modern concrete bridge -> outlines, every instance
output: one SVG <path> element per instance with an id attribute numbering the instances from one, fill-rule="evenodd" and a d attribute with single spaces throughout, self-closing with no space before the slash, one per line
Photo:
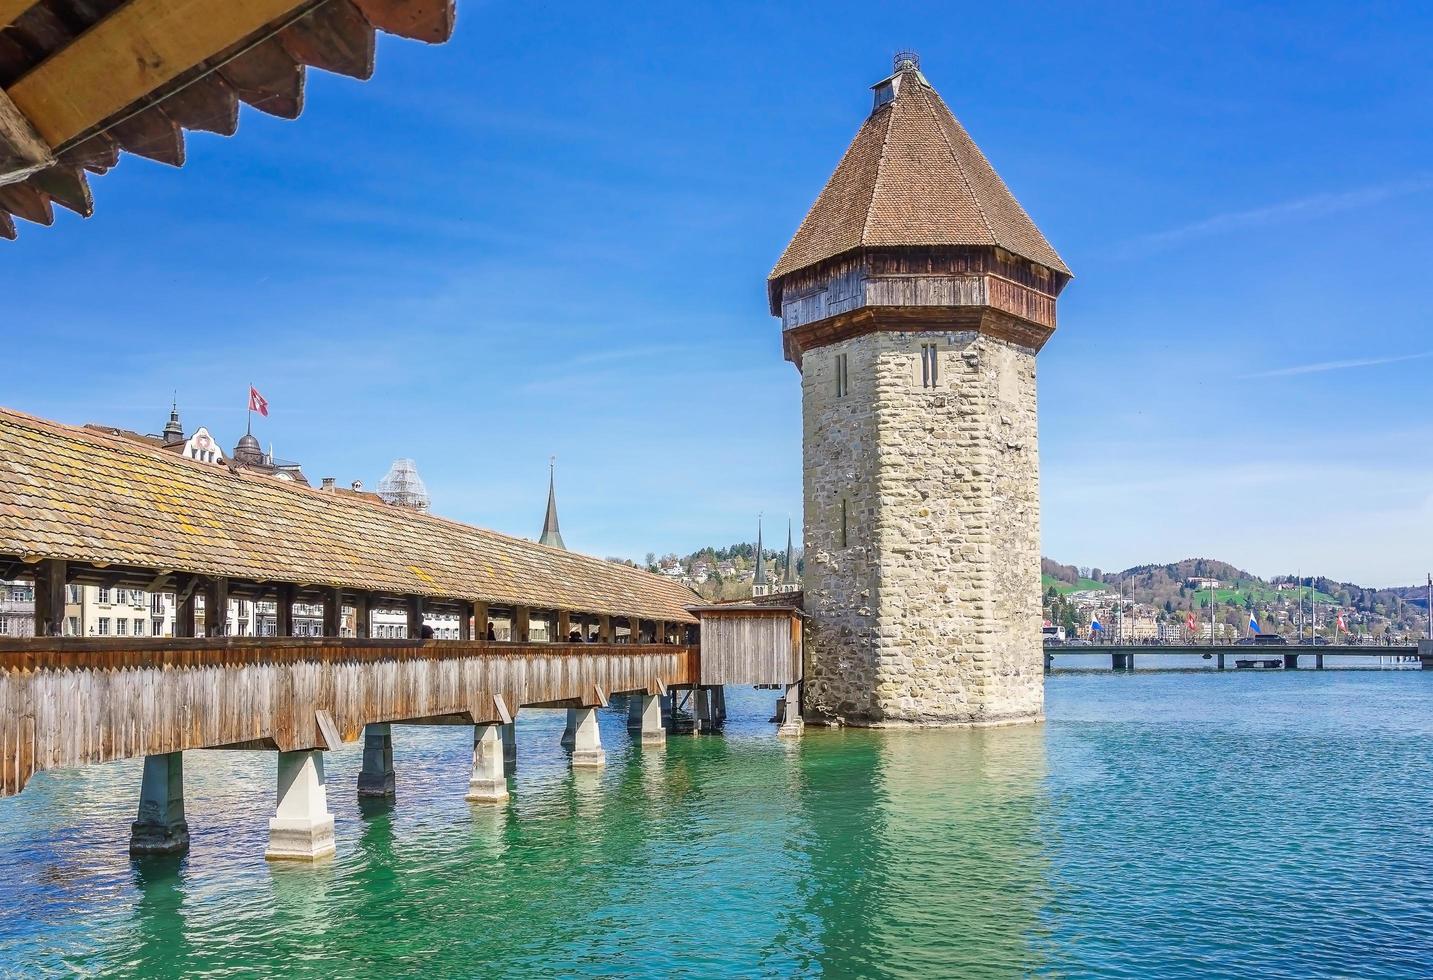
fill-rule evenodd
<path id="1" fill-rule="evenodd" d="M 1277 661 L 1283 669 L 1298 669 L 1300 657 L 1312 656 L 1316 669 L 1324 669 L 1326 657 L 1338 658 L 1401 657 L 1426 669 L 1433 669 L 1433 643 L 1424 642 L 1416 646 L 1317 645 L 1312 644 L 1264 645 L 1191 644 L 1187 645 L 1145 645 L 1123 644 L 1045 647 L 1045 671 L 1051 671 L 1055 656 L 1109 658 L 1112 669 L 1133 669 L 1136 656 L 1150 655 L 1173 656 L 1183 655 L 1215 660 L 1217 669 L 1226 669 L 1228 660 Z"/>

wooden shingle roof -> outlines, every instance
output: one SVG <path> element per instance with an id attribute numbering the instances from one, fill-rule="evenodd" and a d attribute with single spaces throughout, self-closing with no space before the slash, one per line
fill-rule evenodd
<path id="1" fill-rule="evenodd" d="M 0 554 L 30 560 L 53 558 L 103 565 L 123 565 L 256 582 L 293 583 L 448 600 L 465 600 L 690 623 L 697 621 L 685 607 L 698 599 L 694 592 L 661 576 L 372 500 L 368 496 L 317 490 L 220 466 L 197 462 L 136 441 L 0 409 Z"/>
<path id="2" fill-rule="evenodd" d="M 895 89 L 894 99 L 875 109 L 864 123 L 770 275 L 772 280 L 859 248 L 911 246 L 995 246 L 1069 276 L 1069 270 L 920 71 L 908 65 L 887 80 Z"/>

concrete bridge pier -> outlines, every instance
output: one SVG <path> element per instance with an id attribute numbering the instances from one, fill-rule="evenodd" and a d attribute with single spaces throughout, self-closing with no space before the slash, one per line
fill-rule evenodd
<path id="1" fill-rule="evenodd" d="M 1298 665 L 1298 654 L 1292 653 L 1285 653 L 1283 656 L 1283 668 L 1288 670 L 1297 669 Z"/>
<path id="2" fill-rule="evenodd" d="M 145 756 L 137 818 L 132 825 L 130 853 L 136 855 L 184 853 L 189 847 L 189 837 L 184 808 L 182 752 Z"/>
<path id="3" fill-rule="evenodd" d="M 392 753 L 391 724 L 385 723 L 370 723 L 364 726 L 364 744 L 362 766 L 358 779 L 357 795 L 362 798 L 394 798 L 396 790 Z"/>
<path id="4" fill-rule="evenodd" d="M 1053 665 L 1053 654 L 1047 651 L 1043 653 L 1044 672 L 1048 674 L 1051 672 Z"/>
<path id="5" fill-rule="evenodd" d="M 725 689 L 723 685 L 717 685 L 711 689 L 712 720 L 717 728 L 723 728 L 727 715 L 725 700 Z"/>
<path id="6" fill-rule="evenodd" d="M 710 689 L 702 686 L 695 686 L 692 691 L 692 735 L 709 733 L 712 728 L 712 719 L 710 695 Z"/>
<path id="7" fill-rule="evenodd" d="M 632 703 L 638 714 L 640 742 L 643 747 L 657 747 L 666 744 L 666 729 L 663 722 L 662 704 L 660 695 L 633 695 Z"/>
<path id="8" fill-rule="evenodd" d="M 509 794 L 504 766 L 504 749 L 500 723 L 474 725 L 474 738 L 472 772 L 466 797 L 469 802 L 491 804 L 505 803 L 509 798 Z"/>
<path id="9" fill-rule="evenodd" d="M 1112 670 L 1132 670 L 1134 667 L 1134 653 L 1112 653 Z"/>
<path id="10" fill-rule="evenodd" d="M 515 721 L 500 726 L 503 751 L 503 760 L 506 773 L 515 772 L 517 760 L 517 746 L 515 732 Z"/>
<path id="11" fill-rule="evenodd" d="M 593 707 L 571 709 L 575 722 L 572 749 L 572 767 L 577 768 L 600 768 L 605 766 L 605 752 L 602 748 L 598 723 L 597 709 Z"/>
<path id="12" fill-rule="evenodd" d="M 323 753 L 320 749 L 277 753 L 277 801 L 276 816 L 269 821 L 269 844 L 264 857 L 269 860 L 295 860 L 312 861 L 335 853 L 334 820 L 327 808 Z"/>
<path id="13" fill-rule="evenodd" d="M 1225 654 L 1221 652 L 1222 653 L 1217 654 L 1217 669 L 1222 671 L 1226 669 Z"/>
<path id="14" fill-rule="evenodd" d="M 1420 662 L 1421 669 L 1427 670 L 1433 668 L 1433 639 L 1420 639 L 1418 645 L 1418 655 Z"/>
<path id="15" fill-rule="evenodd" d="M 801 711 L 800 702 L 800 682 L 788 686 L 781 704 L 782 711 L 777 736 L 782 737 L 800 737 L 804 728 L 804 722 Z"/>
<path id="16" fill-rule="evenodd" d="M 1316 669 L 1321 670 L 1325 668 L 1324 659 L 1324 655 L 1320 653 L 1315 654 L 1316 660 L 1315 665 Z"/>
<path id="17" fill-rule="evenodd" d="M 629 733 L 641 733 L 644 728 L 644 716 L 646 700 L 646 696 L 634 693 L 626 695 L 628 709 L 627 726 Z"/>
<path id="18" fill-rule="evenodd" d="M 574 747 L 578 722 L 577 714 L 579 709 L 569 708 L 566 711 L 566 726 L 559 742 L 562 747 L 570 749 Z"/>

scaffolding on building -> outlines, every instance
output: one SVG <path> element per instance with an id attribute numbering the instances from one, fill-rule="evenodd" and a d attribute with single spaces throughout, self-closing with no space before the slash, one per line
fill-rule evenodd
<path id="1" fill-rule="evenodd" d="M 417 472 L 414 459 L 397 459 L 392 464 L 387 473 L 380 481 L 377 487 L 377 495 L 387 503 L 396 506 L 406 507 L 426 512 L 430 510 L 430 497 L 426 487 Z"/>

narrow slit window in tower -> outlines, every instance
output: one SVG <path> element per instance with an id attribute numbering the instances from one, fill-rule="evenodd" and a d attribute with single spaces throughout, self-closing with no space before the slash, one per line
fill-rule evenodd
<path id="1" fill-rule="evenodd" d="M 922 384 L 926 388 L 932 388 L 938 386 L 939 376 L 939 369 L 938 346 L 933 343 L 921 345 Z"/>
<path id="2" fill-rule="evenodd" d="M 840 547 L 845 548 L 849 546 L 848 523 L 848 502 L 844 497 L 841 501 L 840 540 Z"/>
<path id="3" fill-rule="evenodd" d="M 836 354 L 835 363 L 836 391 L 837 397 L 843 397 L 849 393 L 849 375 L 847 354 Z"/>

